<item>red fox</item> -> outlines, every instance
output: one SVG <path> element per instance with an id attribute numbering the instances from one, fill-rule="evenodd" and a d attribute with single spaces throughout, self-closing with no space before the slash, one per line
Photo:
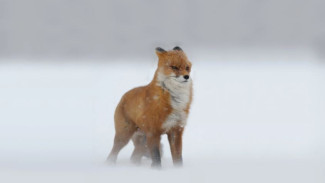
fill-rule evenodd
<path id="1" fill-rule="evenodd" d="M 158 57 L 158 66 L 153 79 L 148 85 L 132 89 L 123 95 L 116 109 L 114 117 L 115 123 L 115 135 L 113 147 L 107 159 L 111 163 L 115 163 L 119 152 L 129 141 L 132 138 L 135 147 L 130 160 L 136 163 L 140 163 L 142 156 L 146 156 L 148 151 L 152 161 L 151 167 L 161 167 L 161 161 L 160 140 L 162 134 L 167 134 L 172 156 L 173 162 L 175 166 L 180 166 L 183 164 L 182 155 L 182 136 L 187 120 L 192 99 L 192 80 L 190 77 L 191 68 L 192 64 L 188 59 L 184 52 L 180 47 L 177 46 L 170 51 L 166 51 L 160 47 L 156 48 L 156 53 Z"/>

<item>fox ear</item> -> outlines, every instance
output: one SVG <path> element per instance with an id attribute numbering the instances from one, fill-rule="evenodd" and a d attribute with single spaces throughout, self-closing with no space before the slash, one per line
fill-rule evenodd
<path id="1" fill-rule="evenodd" d="M 166 52 L 163 48 L 159 47 L 157 47 L 156 50 L 156 54 L 159 56 L 163 54 L 163 53 L 167 53 Z"/>
<path id="2" fill-rule="evenodd" d="M 156 53 L 157 52 L 163 53 L 166 52 L 163 48 L 159 47 L 157 47 L 156 49 Z"/>
<path id="3" fill-rule="evenodd" d="M 173 48 L 173 50 L 182 51 L 184 51 L 178 46 L 177 46 Z"/>

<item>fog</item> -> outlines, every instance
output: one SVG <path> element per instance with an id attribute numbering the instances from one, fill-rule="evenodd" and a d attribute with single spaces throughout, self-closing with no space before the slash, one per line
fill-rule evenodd
<path id="1" fill-rule="evenodd" d="M 46 0 L 0 0 L 0 58 L 81 58 L 95 58 L 128 57 L 132 56 L 145 57 L 150 57 L 149 50 L 159 45 L 163 47 L 171 47 L 177 45 L 184 46 L 192 50 L 216 50 L 220 48 L 230 50 L 237 49 L 257 48 L 265 50 L 271 54 L 273 49 L 299 49 L 310 50 L 323 57 L 325 45 L 325 23 L 323 19 L 325 2 L 320 0 L 302 1 L 304 0 L 261 1 L 257 0 L 231 1 L 222 0 L 218 1 L 199 1 L 195 0 L 157 1 L 153 2 L 142 0 L 134 1 L 128 0 L 116 1 L 98 0 L 94 1 L 80 0 Z"/>

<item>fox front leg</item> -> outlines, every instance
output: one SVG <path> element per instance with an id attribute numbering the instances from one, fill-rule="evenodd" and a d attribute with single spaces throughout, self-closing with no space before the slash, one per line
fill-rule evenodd
<path id="1" fill-rule="evenodd" d="M 182 137 L 184 129 L 185 128 L 179 127 L 177 127 L 172 129 L 166 134 L 168 135 L 168 139 L 170 146 L 173 162 L 174 166 L 181 166 L 183 165 L 182 150 Z"/>
<path id="2" fill-rule="evenodd" d="M 159 146 L 160 146 L 160 135 L 155 135 L 147 134 L 147 143 L 151 156 L 152 162 L 151 166 L 155 168 L 160 168 L 161 166 L 161 158 Z"/>

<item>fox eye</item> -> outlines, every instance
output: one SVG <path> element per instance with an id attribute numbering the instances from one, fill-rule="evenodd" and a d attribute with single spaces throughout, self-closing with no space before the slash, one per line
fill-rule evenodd
<path id="1" fill-rule="evenodd" d="M 179 68 L 175 66 L 171 66 L 172 69 L 175 70 L 179 70 Z"/>
<path id="2" fill-rule="evenodd" d="M 188 65 L 186 68 L 186 71 L 189 71 L 190 69 Z"/>

